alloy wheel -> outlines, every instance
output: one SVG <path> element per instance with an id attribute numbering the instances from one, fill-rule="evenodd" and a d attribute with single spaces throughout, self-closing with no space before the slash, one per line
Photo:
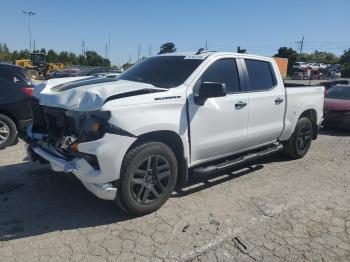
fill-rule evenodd
<path id="1" fill-rule="evenodd" d="M 310 145 L 312 137 L 311 136 L 311 131 L 309 127 L 307 126 L 305 126 L 301 128 L 297 139 L 297 146 L 299 151 L 302 152 L 306 151 Z"/>
<path id="2" fill-rule="evenodd" d="M 10 129 L 8 125 L 3 121 L 0 120 L 0 145 L 4 143 L 5 143 L 5 142 L 8 138 L 10 134 Z"/>
<path id="3" fill-rule="evenodd" d="M 171 172 L 169 162 L 163 157 L 159 155 L 151 155 L 142 161 L 134 171 L 131 180 L 131 190 L 133 198 L 140 204 L 149 204 L 155 201 L 161 197 L 167 190 L 169 186 L 170 182 L 170 178 Z"/>

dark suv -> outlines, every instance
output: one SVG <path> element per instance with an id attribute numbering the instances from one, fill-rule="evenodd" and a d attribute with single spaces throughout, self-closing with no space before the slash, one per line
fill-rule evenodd
<path id="1" fill-rule="evenodd" d="M 8 64 L 0 64 L 0 149 L 1 149 L 14 144 L 17 140 L 17 131 L 25 127 L 31 123 L 31 115 L 30 102 L 34 85 L 25 73 L 24 68 Z"/>

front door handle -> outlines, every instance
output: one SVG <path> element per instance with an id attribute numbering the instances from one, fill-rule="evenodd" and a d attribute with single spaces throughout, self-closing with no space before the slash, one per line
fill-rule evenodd
<path id="1" fill-rule="evenodd" d="M 275 100 L 275 104 L 279 104 L 283 102 L 284 100 L 285 99 L 278 97 L 280 98 L 276 98 Z"/>
<path id="2" fill-rule="evenodd" d="M 248 104 L 247 103 L 242 101 L 237 101 L 239 102 L 235 103 L 235 108 L 239 109 L 244 107 Z"/>

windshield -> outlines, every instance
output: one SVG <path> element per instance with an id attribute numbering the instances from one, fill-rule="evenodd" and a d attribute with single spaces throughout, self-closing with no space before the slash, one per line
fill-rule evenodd
<path id="1" fill-rule="evenodd" d="M 341 99 L 345 99 L 350 100 L 350 86 L 334 86 L 328 90 L 327 95 L 326 97 L 328 98 Z"/>
<path id="2" fill-rule="evenodd" d="M 44 61 L 44 55 L 37 54 L 33 54 L 33 62 L 36 63 L 43 63 Z"/>
<path id="3" fill-rule="evenodd" d="M 153 85 L 157 87 L 166 88 L 172 88 L 181 85 L 202 62 L 204 58 L 203 57 L 197 58 L 181 56 L 155 56 L 157 57 L 152 57 L 134 66 L 122 74 L 120 75 L 118 79 L 125 80 L 147 83 Z"/>

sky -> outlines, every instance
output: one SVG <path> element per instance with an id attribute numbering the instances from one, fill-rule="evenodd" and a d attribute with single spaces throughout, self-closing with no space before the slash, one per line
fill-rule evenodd
<path id="1" fill-rule="evenodd" d="M 53 49 L 57 51 L 67 50 L 78 54 L 81 53 L 83 39 L 87 49 L 96 51 L 104 57 L 106 44 L 110 34 L 110 50 L 109 57 L 113 64 L 120 65 L 128 62 L 130 56 L 132 61 L 137 60 L 139 46 L 141 56 L 153 55 L 158 52 L 161 44 L 165 42 L 174 42 L 178 51 L 196 51 L 207 43 L 209 50 L 224 51 L 236 51 L 238 45 L 249 53 L 270 56 L 276 53 L 279 47 L 284 46 L 299 49 L 298 41 L 305 37 L 304 52 L 311 52 L 315 50 L 332 52 L 338 55 L 342 54 L 345 48 L 350 48 L 350 0 L 244 0 L 239 1 L 231 0 L 217 0 L 213 1 L 199 0 L 143 0 L 106 1 L 70 0 L 51 1 L 27 0 L 9 0 L 1 2 L 0 29 L 0 43 L 6 43 L 11 50 L 29 48 L 28 16 L 23 15 L 22 10 L 37 12 L 31 19 L 32 38 L 35 42 L 37 48 Z"/>

